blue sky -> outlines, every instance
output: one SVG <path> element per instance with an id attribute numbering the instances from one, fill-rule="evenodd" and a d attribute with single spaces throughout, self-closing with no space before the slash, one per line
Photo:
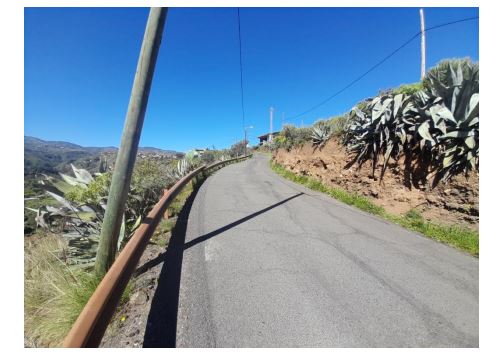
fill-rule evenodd
<path id="1" fill-rule="evenodd" d="M 145 8 L 26 8 L 25 13 L 25 134 L 49 140 L 64 140 L 87 146 L 118 146 L 148 12 Z M 325 99 L 362 73 L 419 31 L 419 8 L 241 8 L 241 19 L 246 125 L 253 125 L 249 138 L 252 145 L 257 142 L 256 136 L 269 131 L 269 106 L 275 107 L 274 129 L 282 125 L 282 114 L 289 118 L 302 112 Z M 168 15 L 141 138 L 141 145 L 184 151 L 196 147 L 224 148 L 243 137 L 240 92 L 239 58 L 236 8 L 171 8 Z M 374 95 L 381 89 L 418 81 L 420 74 L 420 40 L 415 40 L 355 85 L 323 106 L 289 123 L 309 125 L 318 119 L 346 112 L 361 99 Z M 478 60 L 478 21 L 470 21 L 427 32 L 427 66 L 431 67 L 444 58 L 467 57 Z M 478 15 L 478 8 L 425 8 L 426 27 Z"/>

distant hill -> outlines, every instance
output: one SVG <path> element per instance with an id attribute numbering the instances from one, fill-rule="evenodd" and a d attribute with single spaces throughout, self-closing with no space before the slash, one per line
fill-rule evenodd
<path id="1" fill-rule="evenodd" d="M 38 173 L 56 173 L 62 171 L 64 172 L 71 163 L 84 167 L 90 170 L 98 165 L 102 155 L 106 155 L 111 161 L 117 155 L 118 147 L 85 147 L 73 143 L 61 141 L 47 141 L 34 137 L 28 136 L 24 136 L 24 173 L 26 177 Z M 152 147 L 139 147 L 139 154 L 143 156 L 167 157 L 181 157 L 183 153 L 171 150 L 165 150 Z"/>

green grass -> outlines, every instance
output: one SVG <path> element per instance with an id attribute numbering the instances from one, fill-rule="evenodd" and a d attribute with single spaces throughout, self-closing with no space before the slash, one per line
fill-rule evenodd
<path id="1" fill-rule="evenodd" d="M 150 241 L 154 244 L 158 245 L 161 247 L 167 247 L 170 237 L 167 233 L 171 233 L 176 224 L 176 218 L 169 218 L 167 219 L 162 219 L 155 231 Z"/>
<path id="2" fill-rule="evenodd" d="M 186 201 L 193 191 L 194 187 L 194 185 L 192 181 L 187 184 L 173 201 L 168 208 L 169 215 L 172 217 L 178 215 L 183 207 Z"/>
<path id="3" fill-rule="evenodd" d="M 316 179 L 306 176 L 295 174 L 278 164 L 271 162 L 271 168 L 277 173 L 283 177 L 316 191 L 324 193 L 342 202 L 395 223 L 410 230 L 418 232 L 428 237 L 447 244 L 465 251 L 475 256 L 479 255 L 479 232 L 464 227 L 454 226 L 448 226 L 431 222 L 426 220 L 416 211 L 412 209 L 402 216 L 388 213 L 383 207 L 373 203 L 366 197 L 357 193 L 347 191 L 340 188 L 328 186 Z"/>
<path id="4" fill-rule="evenodd" d="M 192 193 L 196 184 L 191 181 L 187 184 L 169 206 L 167 210 L 170 218 L 166 219 L 162 219 L 151 238 L 150 243 L 158 245 L 162 247 L 167 247 L 170 237 L 168 233 L 172 232 L 176 224 L 176 218 L 182 209 L 186 202 L 189 197 Z"/>

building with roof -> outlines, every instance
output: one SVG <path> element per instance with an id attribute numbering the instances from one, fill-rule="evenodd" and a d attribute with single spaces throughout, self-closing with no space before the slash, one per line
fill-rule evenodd
<path id="1" fill-rule="evenodd" d="M 275 132 L 269 133 L 259 136 L 258 137 L 260 141 L 259 143 L 260 145 L 270 141 L 270 143 L 272 139 L 280 133 L 279 131 Z M 270 138 L 271 135 L 271 140 Z"/>

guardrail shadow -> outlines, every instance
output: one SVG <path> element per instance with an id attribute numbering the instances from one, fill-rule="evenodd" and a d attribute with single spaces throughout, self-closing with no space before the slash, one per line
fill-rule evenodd
<path id="1" fill-rule="evenodd" d="M 213 231 L 185 243 L 185 238 L 189 214 L 196 194 L 198 190 L 196 188 L 185 204 L 179 215 L 166 252 L 145 264 L 137 270 L 140 274 L 163 261 L 164 263 L 158 280 L 158 284 L 151 305 L 144 336 L 143 347 L 176 347 L 176 342 L 177 319 L 178 311 L 180 282 L 183 257 L 183 252 L 187 249 L 234 227 L 304 194 L 302 192 L 285 199 Z"/>
<path id="2" fill-rule="evenodd" d="M 164 261 L 162 269 L 158 279 L 158 284 L 151 305 L 146 326 L 143 343 L 143 347 L 176 347 L 176 331 L 180 281 L 185 239 L 186 232 L 189 214 L 195 197 L 198 191 L 196 187 L 185 203 L 177 218 L 176 224 L 172 232 L 168 248 L 162 255 L 143 265 L 138 271 L 139 273 L 147 270 L 147 269 Z"/>

